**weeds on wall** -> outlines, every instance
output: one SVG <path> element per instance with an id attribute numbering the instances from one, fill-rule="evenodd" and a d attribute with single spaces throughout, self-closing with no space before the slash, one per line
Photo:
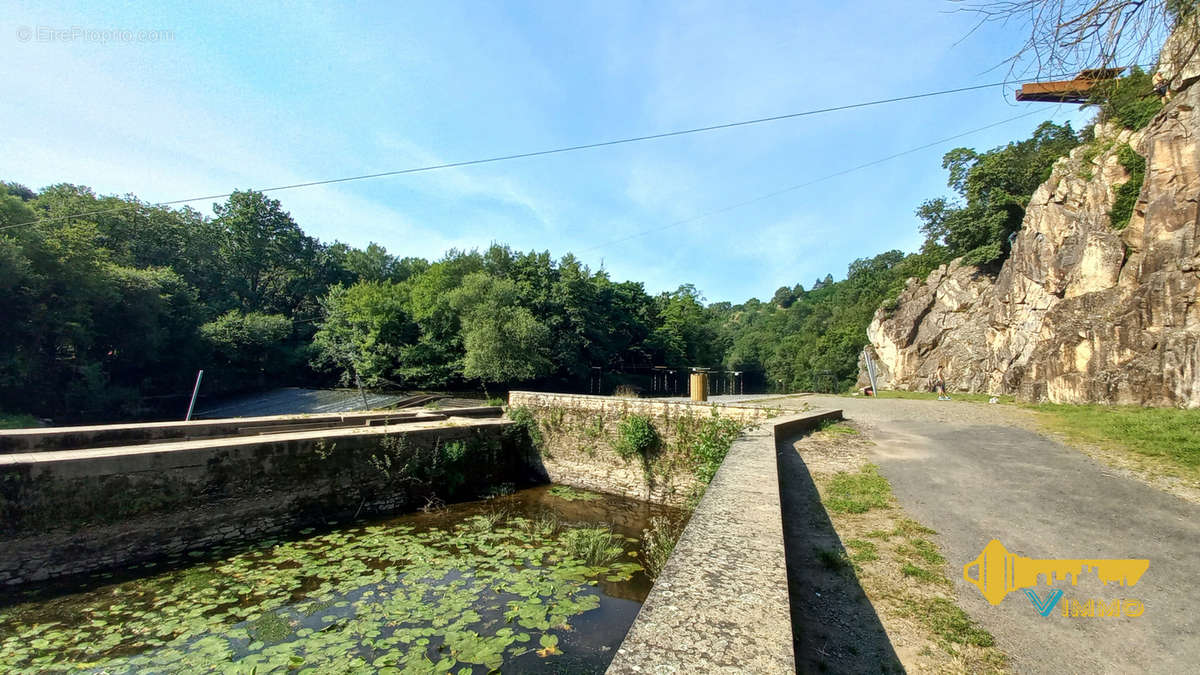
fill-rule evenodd
<path id="1" fill-rule="evenodd" d="M 656 516 L 651 519 L 650 527 L 643 530 L 642 549 L 643 566 L 648 576 L 652 579 L 656 579 L 664 568 L 683 532 L 686 518 L 671 518 Z"/>

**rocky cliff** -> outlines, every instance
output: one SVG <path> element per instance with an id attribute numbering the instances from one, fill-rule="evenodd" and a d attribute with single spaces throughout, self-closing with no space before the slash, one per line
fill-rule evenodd
<path id="1" fill-rule="evenodd" d="M 1200 210 L 1200 86 L 1194 60 L 1178 60 L 1168 74 L 1174 96 L 1152 122 L 1139 133 L 1098 125 L 1096 141 L 1078 148 L 1057 162 L 1049 179 L 1035 191 L 1009 258 L 994 278 L 957 261 L 937 269 L 922 284 L 911 279 L 893 311 L 879 310 L 867 332 L 888 387 L 903 389 L 928 389 L 933 373 L 942 365 L 949 388 L 961 391 L 1015 394 L 1026 400 L 1200 407 Z M 1131 149 L 1145 159 L 1144 179 L 1127 226 L 1117 230 L 1110 216 L 1118 188 L 1131 179 Z"/>

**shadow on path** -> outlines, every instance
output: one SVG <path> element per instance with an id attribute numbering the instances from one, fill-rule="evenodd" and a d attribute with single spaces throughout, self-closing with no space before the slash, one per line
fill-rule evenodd
<path id="1" fill-rule="evenodd" d="M 903 668 L 875 611 L 850 567 L 837 568 L 829 562 L 832 555 L 845 561 L 846 552 L 819 498 L 819 494 L 807 467 L 792 445 L 796 438 L 790 438 L 776 445 L 794 648 L 797 672 L 904 673 Z"/>

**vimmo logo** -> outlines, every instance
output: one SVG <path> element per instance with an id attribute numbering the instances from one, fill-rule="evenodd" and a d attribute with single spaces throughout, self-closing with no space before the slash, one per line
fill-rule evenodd
<path id="1" fill-rule="evenodd" d="M 1102 583 L 1106 585 L 1134 586 L 1149 568 L 1149 559 L 1034 559 L 1009 553 L 1000 540 L 992 539 L 978 557 L 963 567 L 963 578 L 977 587 L 990 604 L 997 605 L 1011 592 L 1021 589 L 1040 615 L 1049 616 L 1063 597 L 1062 589 L 1052 589 L 1044 597 L 1034 590 L 1039 584 L 1039 576 L 1044 575 L 1047 586 L 1069 576 L 1072 584 L 1077 586 L 1079 575 L 1094 570 Z M 1062 605 L 1062 615 L 1069 617 L 1141 617 L 1145 607 L 1139 600 L 1122 598 L 1107 602 L 1103 599 L 1067 600 Z"/>

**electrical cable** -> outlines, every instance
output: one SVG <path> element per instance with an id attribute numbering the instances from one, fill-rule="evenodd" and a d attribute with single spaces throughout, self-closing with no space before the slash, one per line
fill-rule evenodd
<path id="1" fill-rule="evenodd" d="M 262 193 L 272 192 L 423 172 L 501 162 L 647 141 L 754 125 L 803 117 L 977 90 L 1034 81 L 1042 78 L 974 85 L 802 111 L 798 112 L 673 131 L 542 150 L 431 165 L 345 177 L 311 181 L 258 189 Z M 22 226 L 40 224 L 134 209 L 137 205 L 124 206 L 39 219 L 0 226 L 0 231 Z M 234 193 L 222 193 L 146 204 L 152 207 L 170 206 L 206 200 L 227 198 Z"/>
<path id="2" fill-rule="evenodd" d="M 924 144 L 907 150 L 823 176 L 733 204 L 683 219 L 658 227 L 649 229 L 618 239 L 577 251 L 578 255 L 596 250 L 723 213 L 822 182 L 837 177 L 867 168 L 910 154 L 1033 115 L 1041 110 L 1036 109 L 1013 117 Z"/>

